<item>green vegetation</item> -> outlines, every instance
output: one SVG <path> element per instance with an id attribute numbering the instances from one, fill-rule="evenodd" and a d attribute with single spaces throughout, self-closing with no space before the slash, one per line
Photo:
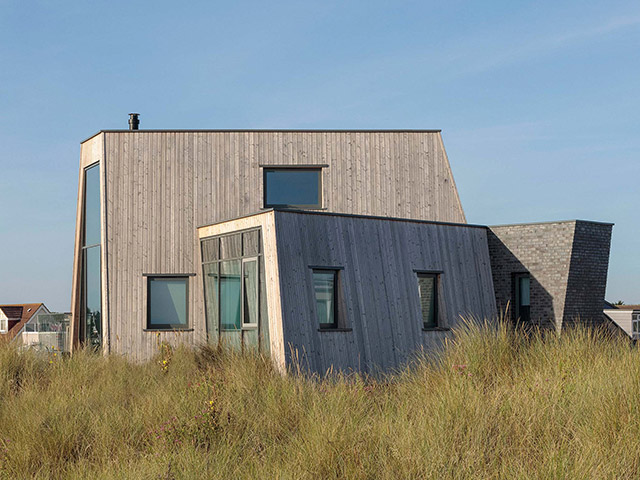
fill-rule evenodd
<path id="1" fill-rule="evenodd" d="M 420 357 L 406 370 L 377 381 L 354 375 L 332 374 L 320 379 L 297 374 L 280 376 L 265 358 L 204 349 L 198 351 L 162 349 L 156 361 L 137 366 L 115 356 L 104 358 L 81 352 L 71 358 L 17 352 L 9 347 L 0 347 L 0 476 L 7 478 L 368 478 L 640 478 L 640 351 L 624 341 L 581 329 L 563 335 L 527 336 L 504 327 L 494 329 L 470 327 L 458 332 L 456 341 L 448 343 L 439 358 Z"/>

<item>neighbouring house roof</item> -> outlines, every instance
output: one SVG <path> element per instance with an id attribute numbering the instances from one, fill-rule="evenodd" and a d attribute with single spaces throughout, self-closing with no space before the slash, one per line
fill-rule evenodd
<path id="1" fill-rule="evenodd" d="M 614 305 L 615 310 L 616 309 L 625 310 L 640 310 L 640 304 L 635 304 L 637 305 Z"/>
<path id="2" fill-rule="evenodd" d="M 9 330 L 4 336 L 10 339 L 14 338 L 21 329 L 44 304 L 42 303 L 30 303 L 27 304 L 0 305 L 0 309 L 9 320 Z"/>

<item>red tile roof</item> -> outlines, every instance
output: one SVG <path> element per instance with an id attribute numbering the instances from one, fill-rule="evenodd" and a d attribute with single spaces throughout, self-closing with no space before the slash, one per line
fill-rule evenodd
<path id="1" fill-rule="evenodd" d="M 10 340 L 15 337 L 25 324 L 27 323 L 40 307 L 44 305 L 43 303 L 32 303 L 28 304 L 0 305 L 0 310 L 7 316 L 9 325 L 8 332 L 2 336 Z"/>

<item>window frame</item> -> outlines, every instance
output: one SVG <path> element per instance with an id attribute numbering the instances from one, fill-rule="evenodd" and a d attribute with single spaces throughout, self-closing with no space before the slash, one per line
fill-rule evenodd
<path id="1" fill-rule="evenodd" d="M 288 166 L 266 166 L 263 167 L 263 208 L 281 208 L 314 209 L 323 209 L 323 196 L 322 187 L 323 183 L 322 179 L 324 166 L 309 166 L 311 165 L 301 166 L 294 165 Z M 295 171 L 299 172 L 304 171 L 317 171 L 318 175 L 318 202 L 315 204 L 271 204 L 267 202 L 267 194 L 268 190 L 267 185 L 267 173 L 275 171 L 281 172 L 290 171 Z"/>
<path id="2" fill-rule="evenodd" d="M 341 303 L 342 302 L 341 289 L 342 276 L 341 272 L 345 268 L 340 266 L 308 265 L 311 272 L 311 284 L 313 297 L 313 306 L 314 320 L 317 326 L 318 332 L 349 332 L 353 329 L 348 327 Z M 315 273 L 333 273 L 333 306 L 332 304 L 334 323 L 321 323 L 319 320 L 317 306 L 317 300 L 314 277 Z"/>
<path id="3" fill-rule="evenodd" d="M 0 318 L 0 333 L 4 334 L 8 332 L 8 318 Z M 4 324 L 4 329 L 3 327 Z"/>
<path id="4" fill-rule="evenodd" d="M 102 168 L 100 160 L 83 168 L 82 191 L 82 223 L 80 257 L 80 312 L 78 336 L 80 344 L 90 347 L 96 350 L 102 348 L 105 327 L 103 318 L 102 265 Z M 97 248 L 99 262 L 98 267 L 99 289 L 100 296 L 99 325 L 98 335 L 93 338 L 87 330 L 87 315 L 88 277 L 87 273 L 88 259 L 90 253 L 95 252 Z M 98 237 L 98 243 L 87 244 L 87 205 L 88 201 L 87 192 L 89 172 L 97 168 L 97 172 L 98 218 L 98 222 L 99 228 Z"/>
<path id="5" fill-rule="evenodd" d="M 420 317 L 423 331 L 439 331 L 450 330 L 443 325 L 440 316 L 441 309 L 439 304 L 440 302 L 441 279 L 442 271 L 414 270 L 416 276 Z M 435 282 L 434 283 L 434 319 L 435 323 L 432 325 L 427 325 L 424 321 L 424 313 L 423 313 L 420 289 L 420 285 L 419 278 L 434 278 Z"/>
<path id="6" fill-rule="evenodd" d="M 190 278 L 196 274 L 142 274 L 146 279 L 146 318 L 144 331 L 154 332 L 165 331 L 194 331 L 190 324 L 190 311 L 189 307 L 190 289 Z M 151 324 L 151 281 L 159 279 L 181 279 L 185 281 L 185 324 Z"/>
<path id="7" fill-rule="evenodd" d="M 261 292 L 261 281 L 267 280 L 260 276 L 264 276 L 262 233 L 262 227 L 251 227 L 202 238 L 200 240 L 201 264 L 203 271 L 203 286 L 205 309 L 205 326 L 208 338 L 211 329 L 211 320 L 208 316 L 208 298 L 206 294 L 206 278 L 208 274 L 204 270 L 207 265 L 217 265 L 217 274 L 218 282 L 216 288 L 216 323 L 218 336 L 222 332 L 238 332 L 256 330 L 260 331 L 262 319 L 262 302 L 267 299 Z M 240 328 L 223 328 L 222 319 L 222 304 L 221 291 L 222 285 L 220 272 L 222 263 L 236 260 L 240 261 Z M 244 323 L 244 266 L 246 262 L 256 260 L 256 273 L 257 279 L 256 283 L 257 293 L 256 299 L 257 309 L 257 323 Z M 233 256 L 225 257 L 222 253 L 222 238 L 240 235 L 241 240 L 240 251 L 240 256 Z M 245 253 L 246 247 L 246 235 L 257 233 L 257 250 L 252 253 Z M 216 240 L 214 248 L 211 252 L 215 258 L 207 261 L 204 260 L 204 244 L 210 240 Z"/>
<path id="8" fill-rule="evenodd" d="M 514 299 L 513 318 L 514 322 L 525 322 L 527 323 L 531 321 L 531 283 L 532 277 L 529 271 L 523 271 L 519 272 L 513 272 L 512 279 L 513 277 L 513 301 Z M 522 278 L 529 278 L 529 305 L 520 305 L 521 299 L 520 282 Z M 528 307 L 527 318 L 523 320 L 522 316 L 521 307 Z"/>
<path id="9" fill-rule="evenodd" d="M 250 257 L 242 257 L 241 274 L 241 330 L 247 330 L 258 329 L 258 325 L 260 312 L 260 265 L 259 258 L 257 255 Z M 255 262 L 255 302 L 257 317 L 256 322 L 250 323 L 245 322 L 246 315 L 245 306 L 246 289 L 245 286 L 245 264 L 250 262 Z"/>

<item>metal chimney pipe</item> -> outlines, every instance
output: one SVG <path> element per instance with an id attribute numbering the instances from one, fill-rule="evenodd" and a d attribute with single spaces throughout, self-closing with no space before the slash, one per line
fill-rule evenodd
<path id="1" fill-rule="evenodd" d="M 129 116 L 130 117 L 128 122 L 129 124 L 129 130 L 138 130 L 139 124 L 139 113 L 130 113 Z"/>

